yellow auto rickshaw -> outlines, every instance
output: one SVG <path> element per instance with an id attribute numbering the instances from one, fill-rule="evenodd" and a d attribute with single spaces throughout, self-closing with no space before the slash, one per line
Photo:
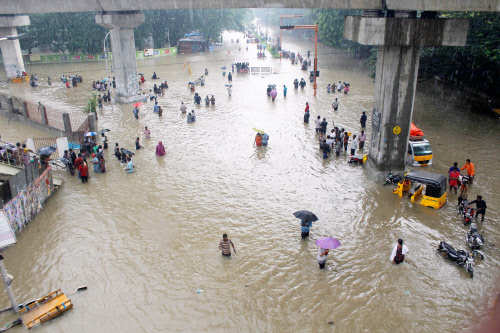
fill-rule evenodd
<path id="1" fill-rule="evenodd" d="M 411 198 L 411 203 L 415 202 L 427 207 L 431 207 L 435 209 L 441 208 L 447 202 L 446 184 L 447 182 L 446 177 L 442 175 L 424 171 L 411 171 L 405 175 L 401 181 L 397 185 L 393 192 L 401 198 L 406 195 Z"/>

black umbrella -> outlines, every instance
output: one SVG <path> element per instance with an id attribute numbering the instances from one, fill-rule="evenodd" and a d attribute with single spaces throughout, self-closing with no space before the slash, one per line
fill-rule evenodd
<path id="1" fill-rule="evenodd" d="M 301 220 L 301 224 L 307 223 L 310 222 L 314 222 L 318 220 L 317 216 L 313 213 L 307 210 L 301 210 L 296 212 L 292 214 L 297 218 Z"/>

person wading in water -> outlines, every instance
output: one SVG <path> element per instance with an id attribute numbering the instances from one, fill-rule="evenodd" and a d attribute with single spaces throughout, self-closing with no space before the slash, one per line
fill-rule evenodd
<path id="1" fill-rule="evenodd" d="M 391 262 L 398 264 L 402 263 L 405 259 L 405 256 L 408 252 L 407 246 L 403 245 L 403 240 L 399 238 L 397 243 L 394 247 L 390 258 Z"/>
<path id="2" fill-rule="evenodd" d="M 224 256 L 229 257 L 231 256 L 231 245 L 236 255 L 236 250 L 234 244 L 228 237 L 226 233 L 225 234 L 224 232 L 223 237 L 219 244 L 219 250 L 221 250 L 221 254 Z"/>

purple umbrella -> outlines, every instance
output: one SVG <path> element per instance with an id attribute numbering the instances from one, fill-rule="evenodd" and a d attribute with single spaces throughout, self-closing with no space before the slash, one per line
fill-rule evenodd
<path id="1" fill-rule="evenodd" d="M 316 240 L 316 245 L 321 248 L 326 249 L 335 249 L 341 245 L 340 241 L 334 238 L 330 237 L 326 237 Z"/>

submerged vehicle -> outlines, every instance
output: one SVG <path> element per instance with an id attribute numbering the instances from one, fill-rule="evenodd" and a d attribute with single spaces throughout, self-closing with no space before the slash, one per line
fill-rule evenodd
<path id="1" fill-rule="evenodd" d="M 441 241 L 438 247 L 438 252 L 446 254 L 447 258 L 455 263 L 459 266 L 464 267 L 469 274 L 471 278 L 473 278 L 474 270 L 473 266 L 474 262 L 473 258 L 469 254 L 469 253 L 463 250 L 457 250 L 452 246 L 444 241 Z"/>
<path id="2" fill-rule="evenodd" d="M 411 123 L 410 132 L 410 137 L 408 147 L 408 164 L 415 166 L 425 166 L 432 165 L 433 154 L 431 146 L 429 141 L 424 138 L 424 132 L 420 129 L 413 124 L 415 123 Z"/>
<path id="3" fill-rule="evenodd" d="M 416 202 L 423 206 L 430 207 L 437 209 L 441 208 L 447 201 L 447 195 L 446 188 L 447 180 L 445 176 L 439 174 L 417 170 L 407 173 L 394 189 L 393 193 L 398 195 L 401 199 L 406 194 L 410 197 L 412 203 Z"/>

